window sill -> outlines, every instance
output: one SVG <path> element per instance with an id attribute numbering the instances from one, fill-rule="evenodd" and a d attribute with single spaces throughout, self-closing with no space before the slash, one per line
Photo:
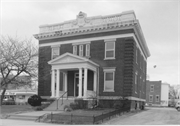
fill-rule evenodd
<path id="1" fill-rule="evenodd" d="M 105 90 L 102 92 L 116 92 L 113 90 Z"/>
<path id="2" fill-rule="evenodd" d="M 114 56 L 113 58 L 104 58 L 104 60 L 115 60 Z"/>

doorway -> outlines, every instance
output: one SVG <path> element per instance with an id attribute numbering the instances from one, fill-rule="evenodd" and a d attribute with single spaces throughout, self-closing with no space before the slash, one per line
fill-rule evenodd
<path id="1" fill-rule="evenodd" d="M 79 94 L 79 73 L 75 73 L 74 80 L 74 95 L 76 98 Z M 82 76 L 82 97 L 84 94 L 84 90 L 83 92 L 84 88 L 84 73 Z"/>

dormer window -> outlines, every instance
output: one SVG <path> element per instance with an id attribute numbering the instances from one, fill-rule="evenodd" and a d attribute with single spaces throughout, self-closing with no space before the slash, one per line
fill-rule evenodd
<path id="1" fill-rule="evenodd" d="M 52 48 L 52 52 L 51 59 L 53 59 L 59 56 L 60 54 L 60 46 L 59 45 L 57 46 L 53 46 Z"/>

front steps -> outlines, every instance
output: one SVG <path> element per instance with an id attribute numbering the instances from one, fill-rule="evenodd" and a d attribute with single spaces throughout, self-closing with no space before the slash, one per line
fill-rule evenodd
<path id="1" fill-rule="evenodd" d="M 62 99 L 60 99 L 59 98 L 58 103 L 57 105 L 57 100 L 56 100 L 50 105 L 46 108 L 45 107 L 44 111 L 56 111 L 54 110 L 59 111 L 64 111 L 64 106 L 67 105 L 71 105 L 69 104 L 74 102 L 74 98 L 67 98 L 69 99 L 65 98 L 63 100 L 63 105 L 62 103 Z M 58 108 L 57 106 L 58 104 Z"/>

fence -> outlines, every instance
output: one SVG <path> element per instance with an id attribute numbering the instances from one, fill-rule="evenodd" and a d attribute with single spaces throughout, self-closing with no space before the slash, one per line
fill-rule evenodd
<path id="1" fill-rule="evenodd" d="M 110 119 L 112 116 L 119 115 L 122 113 L 130 111 L 129 107 L 124 109 L 120 109 L 112 111 L 105 113 L 103 113 L 99 115 L 83 115 L 71 114 L 73 113 L 69 114 L 70 113 L 59 114 L 55 113 L 57 114 L 50 113 L 52 114 L 45 114 L 45 117 L 42 116 L 38 118 L 39 123 L 42 119 L 42 121 L 45 120 L 51 123 L 57 123 L 74 124 L 95 124 L 101 121 L 103 122 L 104 119 Z"/>

